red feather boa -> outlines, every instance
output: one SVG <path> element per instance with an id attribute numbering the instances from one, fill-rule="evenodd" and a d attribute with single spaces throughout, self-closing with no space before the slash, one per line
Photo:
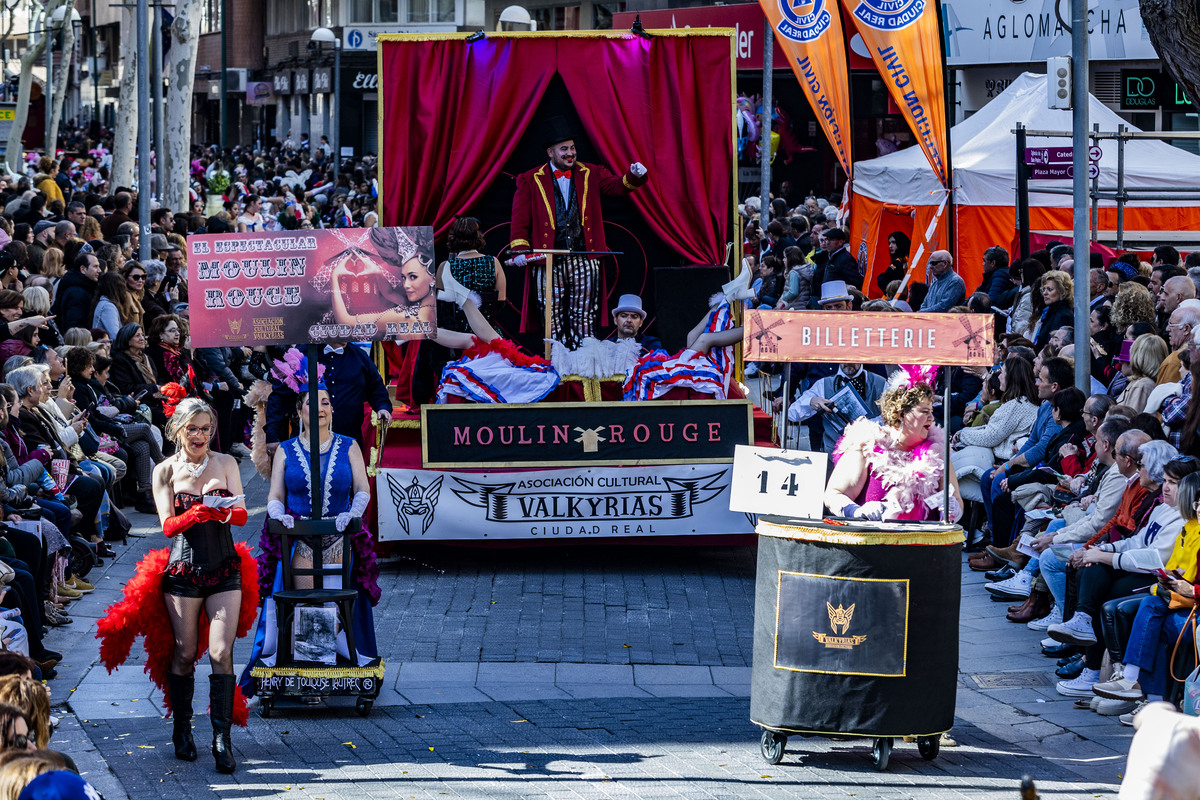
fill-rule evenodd
<path id="1" fill-rule="evenodd" d="M 515 366 L 544 366 L 550 363 L 543 358 L 526 353 L 515 343 L 502 338 L 495 339 L 490 342 L 485 342 L 475 337 L 475 343 L 463 353 L 463 357 L 472 359 L 477 358 L 493 353 L 497 353 Z"/>
<path id="2" fill-rule="evenodd" d="M 162 579 L 169 560 L 169 547 L 150 551 L 138 564 L 135 574 L 125 585 L 122 599 L 110 606 L 97 625 L 97 638 L 101 639 L 100 654 L 102 662 L 110 673 L 127 660 L 134 641 L 139 634 L 145 638 L 146 662 L 145 669 L 154 684 L 163 692 L 165 710 L 171 714 L 170 699 L 166 687 L 166 679 L 174 655 L 174 638 L 162 592 Z M 238 638 L 245 636 L 254 625 L 259 605 L 257 563 L 246 543 L 236 543 L 235 548 L 240 558 L 242 596 L 236 634 Z M 244 728 L 248 721 L 246 699 L 240 688 L 236 688 L 233 721 Z M 207 649 L 209 619 L 201 609 L 197 663 Z"/>

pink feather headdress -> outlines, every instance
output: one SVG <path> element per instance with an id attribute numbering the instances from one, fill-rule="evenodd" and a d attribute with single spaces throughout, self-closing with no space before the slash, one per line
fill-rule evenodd
<path id="1" fill-rule="evenodd" d="M 930 365 L 900 365 L 899 369 L 890 376 L 887 385 L 887 390 L 899 388 L 906 390 L 920 384 L 925 384 L 931 387 L 935 386 L 938 367 Z"/>
<path id="2" fill-rule="evenodd" d="M 293 346 L 286 351 L 282 360 L 274 360 L 273 365 L 273 371 L 279 379 L 293 391 L 299 394 L 308 391 L 308 364 L 307 357 L 300 352 Z M 318 387 L 324 390 L 323 377 L 326 366 L 318 363 Z"/>

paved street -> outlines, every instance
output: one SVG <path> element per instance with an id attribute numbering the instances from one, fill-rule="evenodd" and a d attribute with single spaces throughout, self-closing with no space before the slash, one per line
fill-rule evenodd
<path id="1" fill-rule="evenodd" d="M 1020 775 L 1034 774 L 1043 798 L 1115 797 L 1132 732 L 1113 719 L 1078 710 L 1053 691 L 1053 662 L 1037 653 L 1038 634 L 1003 620 L 1003 606 L 990 602 L 979 575 L 965 571 L 956 738 L 962 745 L 927 763 L 911 744 L 897 743 L 887 773 L 874 771 L 866 742 L 792 738 L 783 764 L 768 766 L 758 751 L 758 729 L 748 722 L 754 570 L 754 548 L 631 547 L 626 544 L 570 548 L 482 550 L 424 545 L 383 562 L 376 626 L 387 665 L 386 687 L 369 718 L 358 717 L 349 701 L 329 701 L 319 707 L 281 706 L 269 720 L 252 713 L 249 729 L 233 731 L 239 769 L 232 777 L 215 774 L 206 746 L 211 731 L 205 714 L 206 664 L 198 676 L 195 728 L 202 759 L 191 764 L 174 760 L 166 721 L 136 657 L 111 677 L 98 664 L 93 622 L 117 595 L 141 554 L 163 543 L 148 517 L 134 515 L 150 538 L 131 539 L 94 579 L 98 589 L 70 608 L 76 623 L 53 631 L 46 644 L 68 653 L 51 697 L 63 721 L 51 745 L 70 753 L 108 800 L 120 798 L 406 798 L 454 796 L 472 798 L 1016 797 Z M 244 466 L 251 509 L 250 532 L 261 527 L 267 485 Z M 241 641 L 234 662 L 244 663 L 250 644 Z"/>

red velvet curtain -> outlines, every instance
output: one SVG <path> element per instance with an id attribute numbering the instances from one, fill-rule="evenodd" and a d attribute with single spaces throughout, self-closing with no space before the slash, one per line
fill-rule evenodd
<path id="1" fill-rule="evenodd" d="M 631 196 L 654 232 L 692 264 L 721 264 L 729 231 L 732 183 L 732 95 L 729 39 L 716 36 L 660 36 L 653 39 L 575 36 L 513 37 L 491 36 L 468 45 L 464 38 L 380 42 L 382 55 L 384 220 L 386 225 L 432 225 L 440 237 L 455 217 L 468 211 L 495 179 L 525 131 L 554 72 L 561 74 L 586 130 L 608 167 L 620 174 L 635 160 L 649 169 L 649 183 Z"/>
<path id="2" fill-rule="evenodd" d="M 384 213 L 388 226 L 432 225 L 439 238 L 456 217 L 470 209 L 498 175 L 527 126 L 556 68 L 553 40 L 526 40 L 495 37 L 468 44 L 464 39 L 380 43 L 383 63 L 380 86 L 383 97 Z"/>
<path id="3" fill-rule="evenodd" d="M 559 40 L 558 68 L 587 132 L 608 167 L 620 174 L 634 161 L 641 161 L 649 171 L 648 183 L 630 196 L 656 234 L 694 264 L 723 264 L 730 219 L 730 195 L 732 184 L 732 101 L 729 39 L 715 36 L 662 36 L 654 38 Z"/>

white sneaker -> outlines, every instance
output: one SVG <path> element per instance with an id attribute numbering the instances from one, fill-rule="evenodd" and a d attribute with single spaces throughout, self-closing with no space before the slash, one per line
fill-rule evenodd
<path id="1" fill-rule="evenodd" d="M 1120 716 L 1132 712 L 1137 706 L 1137 701 L 1125 700 L 1117 700 L 1095 696 L 1092 706 L 1095 712 L 1103 716 Z"/>
<path id="2" fill-rule="evenodd" d="M 1046 638 L 1040 641 L 1041 647 L 1045 648 L 1054 647 L 1060 644 L 1060 642 L 1052 638 Z"/>
<path id="3" fill-rule="evenodd" d="M 1086 646 L 1096 644 L 1097 640 L 1092 627 L 1092 621 L 1090 615 L 1082 612 L 1076 612 L 1070 619 L 1062 623 L 1050 625 L 1047 630 L 1050 637 L 1058 642 L 1080 646 Z"/>
<path id="4" fill-rule="evenodd" d="M 1031 630 L 1040 631 L 1046 631 L 1050 625 L 1059 624 L 1063 621 L 1061 606 L 1055 605 L 1047 616 L 1027 623 L 1027 627 Z"/>
<path id="5" fill-rule="evenodd" d="M 1127 679 L 1123 677 L 1118 677 L 1104 683 L 1097 684 L 1093 689 L 1096 695 L 1114 700 L 1129 701 L 1138 701 L 1145 695 L 1138 681 Z"/>
<path id="6" fill-rule="evenodd" d="M 722 286 L 725 301 L 732 305 L 741 300 L 749 300 L 755 297 L 754 290 L 750 287 L 753 280 L 753 274 L 747 261 L 743 259 L 740 272 L 735 278 Z"/>
<path id="7" fill-rule="evenodd" d="M 1098 672 L 1086 669 L 1076 679 L 1059 681 L 1056 686 L 1057 692 L 1064 696 L 1071 697 L 1090 698 L 1095 696 L 1091 688 L 1098 682 Z"/>
<path id="8" fill-rule="evenodd" d="M 1014 600 L 1028 598 L 1031 592 L 1032 574 L 1023 570 L 1003 581 L 985 584 L 985 589 L 995 595 Z"/>
<path id="9" fill-rule="evenodd" d="M 478 293 L 469 290 L 455 279 L 449 268 L 443 271 L 442 278 L 443 289 L 438 292 L 438 299 L 445 302 L 451 302 L 461 308 L 468 299 L 472 301 L 479 307 L 482 301 Z"/>
<path id="10" fill-rule="evenodd" d="M 1132 727 L 1134 717 L 1148 704 L 1148 700 L 1143 699 L 1143 700 L 1137 703 L 1132 710 L 1127 713 L 1122 714 L 1117 718 L 1121 724 L 1127 726 Z"/>

